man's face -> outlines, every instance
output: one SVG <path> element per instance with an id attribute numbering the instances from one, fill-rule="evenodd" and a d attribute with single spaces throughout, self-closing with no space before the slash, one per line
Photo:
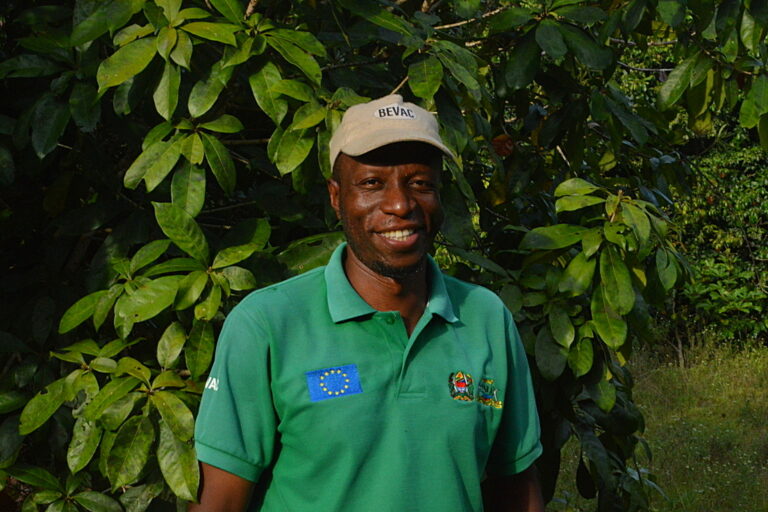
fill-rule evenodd
<path id="1" fill-rule="evenodd" d="M 423 268 L 424 258 L 443 221 L 443 213 L 439 195 L 440 175 L 434 152 L 422 143 L 397 143 L 359 157 L 340 155 L 336 175 L 328 183 L 331 204 L 342 221 L 348 244 L 354 256 L 369 269 L 385 277 L 403 278 Z"/>

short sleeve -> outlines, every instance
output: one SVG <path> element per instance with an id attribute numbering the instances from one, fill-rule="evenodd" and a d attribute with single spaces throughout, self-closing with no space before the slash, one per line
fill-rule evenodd
<path id="1" fill-rule="evenodd" d="M 505 321 L 507 325 L 508 374 L 502 421 L 491 451 L 487 468 L 488 474 L 499 475 L 509 475 L 521 472 L 528 468 L 542 453 L 542 446 L 540 440 L 540 423 L 527 358 L 517 329 L 511 314 L 505 309 Z"/>
<path id="2" fill-rule="evenodd" d="M 249 309 L 249 301 L 244 301 L 234 309 L 226 319 L 218 341 L 213 367 L 205 387 L 195 427 L 195 446 L 199 460 L 253 482 L 257 481 L 263 470 L 271 463 L 274 452 L 276 420 L 269 379 L 269 340 L 266 329 L 257 312 Z"/>

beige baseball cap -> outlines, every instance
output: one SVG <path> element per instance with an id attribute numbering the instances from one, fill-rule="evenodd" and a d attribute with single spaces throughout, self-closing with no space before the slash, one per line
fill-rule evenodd
<path id="1" fill-rule="evenodd" d="M 420 141 L 434 146 L 454 160 L 454 154 L 445 146 L 440 138 L 438 124 L 434 115 L 417 105 L 403 101 L 402 95 L 393 94 L 365 103 L 352 106 L 345 113 L 340 124 L 330 140 L 330 162 L 332 167 L 340 152 L 353 156 L 358 156 L 392 143 L 411 141 Z"/>

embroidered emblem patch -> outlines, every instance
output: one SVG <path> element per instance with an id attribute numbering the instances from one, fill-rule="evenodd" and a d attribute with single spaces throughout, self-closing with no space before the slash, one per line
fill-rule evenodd
<path id="1" fill-rule="evenodd" d="M 473 380 L 470 374 L 458 370 L 457 372 L 451 373 L 449 377 L 449 388 L 451 395 L 454 400 L 471 401 L 473 400 L 473 390 L 474 392 Z"/>
<path id="2" fill-rule="evenodd" d="M 497 395 L 498 391 L 494 384 L 494 380 L 490 379 L 484 378 L 480 380 L 478 387 L 477 401 L 484 405 L 499 409 L 502 409 L 503 402 L 497 399 Z"/>
<path id="3" fill-rule="evenodd" d="M 402 120 L 411 120 L 415 119 L 415 115 L 412 109 L 396 104 L 392 104 L 380 108 L 374 111 L 374 116 L 380 118 L 384 118 Z"/>
<path id="4" fill-rule="evenodd" d="M 362 393 L 362 389 L 356 364 L 348 365 L 317 370 L 306 372 L 307 384 L 311 401 L 313 402 L 355 394 Z"/>

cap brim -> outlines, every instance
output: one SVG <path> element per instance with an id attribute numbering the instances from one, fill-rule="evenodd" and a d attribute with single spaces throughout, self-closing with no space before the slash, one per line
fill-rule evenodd
<path id="1" fill-rule="evenodd" d="M 342 151 L 344 153 L 351 156 L 359 156 L 384 146 L 395 143 L 402 142 L 422 142 L 433 146 L 440 150 L 447 156 L 454 160 L 456 159 L 452 151 L 438 140 L 429 137 L 425 137 L 423 131 L 411 131 L 399 129 L 394 129 L 390 130 L 380 130 L 376 132 L 376 137 L 366 138 L 361 138 L 355 141 L 347 141 Z"/>

